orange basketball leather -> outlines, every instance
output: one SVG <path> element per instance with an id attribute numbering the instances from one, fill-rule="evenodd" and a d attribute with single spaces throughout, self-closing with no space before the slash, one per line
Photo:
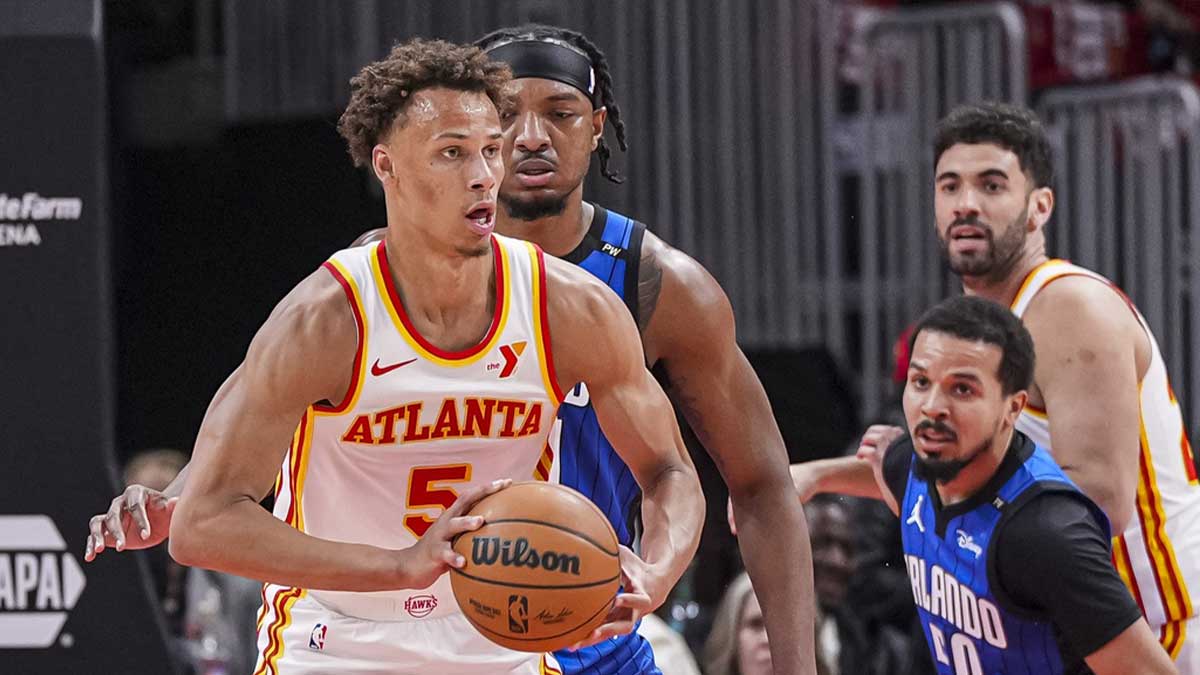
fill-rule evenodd
<path id="1" fill-rule="evenodd" d="M 463 570 L 451 569 L 452 590 L 465 616 L 486 638 L 511 649 L 530 652 L 547 652 L 567 647 L 587 637 L 607 617 L 621 580 L 616 534 L 601 511 L 584 496 L 566 486 L 537 482 L 518 483 L 479 502 L 469 513 L 485 517 L 484 527 L 457 537 L 453 548 L 467 560 Z"/>

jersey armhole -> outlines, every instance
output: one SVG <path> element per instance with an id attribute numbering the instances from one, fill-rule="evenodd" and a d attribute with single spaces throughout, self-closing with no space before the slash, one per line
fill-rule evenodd
<path id="1" fill-rule="evenodd" d="M 642 255 L 642 248 L 646 227 L 643 223 L 630 219 L 632 228 L 626 249 L 626 263 L 624 284 L 625 292 L 625 302 L 631 313 L 636 325 L 641 326 L 639 315 L 639 287 L 640 263 Z"/>
<path id="2" fill-rule="evenodd" d="M 366 348 L 366 339 L 365 318 L 360 295 L 352 277 L 345 268 L 333 260 L 328 260 L 321 266 L 329 272 L 342 288 L 354 317 L 357 333 L 357 344 L 351 379 L 347 392 L 337 405 L 328 405 L 320 402 L 312 404 L 314 411 L 324 414 L 342 414 L 351 407 L 361 389 Z"/>
<path id="3" fill-rule="evenodd" d="M 1068 484 L 1057 481 L 1050 480 L 1038 482 L 1024 491 L 1016 500 L 1003 504 L 1000 508 L 1002 514 L 995 526 L 991 540 L 988 546 L 986 569 L 989 588 L 1002 609 L 1027 620 L 1036 620 L 1040 618 L 1034 611 L 1018 604 L 1009 596 L 1006 590 L 1000 582 L 997 557 L 1000 548 L 999 543 L 1002 531 L 1016 513 L 1037 497 L 1051 493 L 1061 494 L 1079 499 L 1094 513 L 1094 508 L 1081 493 Z"/>

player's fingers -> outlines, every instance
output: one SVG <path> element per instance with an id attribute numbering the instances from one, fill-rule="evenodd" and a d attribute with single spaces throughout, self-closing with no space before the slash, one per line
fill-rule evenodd
<path id="1" fill-rule="evenodd" d="M 93 539 L 92 535 L 89 534 L 86 541 L 85 547 L 84 558 L 85 562 L 90 562 L 95 558 L 95 554 L 92 543 Z"/>
<path id="2" fill-rule="evenodd" d="M 729 528 L 732 535 L 737 536 L 737 528 L 734 515 L 732 500 L 730 498 L 727 502 L 727 519 Z"/>
<path id="3" fill-rule="evenodd" d="M 448 546 L 447 546 L 442 549 L 440 558 L 443 563 L 451 567 L 461 569 L 465 564 L 465 558 Z"/>
<path id="4" fill-rule="evenodd" d="M 151 528 L 146 508 L 147 497 L 145 489 L 139 489 L 128 495 L 126 503 L 126 508 L 141 538 L 145 540 L 149 538 L 151 533 Z M 140 486 L 133 487 L 140 488 Z"/>
<path id="5" fill-rule="evenodd" d="M 450 519 L 447 523 L 446 531 L 443 534 L 445 539 L 449 540 L 463 533 L 479 529 L 484 523 L 483 517 L 479 516 L 459 516 Z"/>
<path id="6" fill-rule="evenodd" d="M 614 602 L 614 608 L 621 609 L 629 609 L 634 611 L 643 613 L 651 611 L 652 607 L 652 601 L 648 594 L 641 592 L 630 593 L 629 591 L 618 594 Z"/>
<path id="7" fill-rule="evenodd" d="M 453 517 L 457 516 L 470 510 L 476 502 L 507 487 L 512 483 L 511 479 L 501 479 L 490 483 L 475 487 L 463 493 L 447 511 Z"/>
<path id="8" fill-rule="evenodd" d="M 105 527 L 113 537 L 115 542 L 115 549 L 119 551 L 123 550 L 125 545 L 123 526 L 121 519 L 121 513 L 119 510 L 115 511 L 111 511 L 105 515 L 103 522 Z"/>
<path id="9" fill-rule="evenodd" d="M 610 638 L 631 633 L 636 628 L 636 622 L 631 615 L 629 618 L 605 623 L 596 629 L 583 640 L 572 647 L 574 650 L 598 644 Z"/>
<path id="10" fill-rule="evenodd" d="M 105 540 L 102 527 L 104 515 L 96 515 L 91 518 L 89 522 L 89 528 L 90 532 L 89 539 L 89 549 L 92 553 L 93 559 L 96 554 L 103 551 Z"/>

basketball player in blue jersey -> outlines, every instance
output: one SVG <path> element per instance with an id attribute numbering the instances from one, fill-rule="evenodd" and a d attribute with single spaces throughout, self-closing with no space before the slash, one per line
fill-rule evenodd
<path id="1" fill-rule="evenodd" d="M 1109 519 L 1054 462 L 1048 451 L 1014 428 L 1025 404 L 1034 369 L 1033 340 L 1018 318 L 1005 307 L 980 298 L 967 296 L 947 300 L 927 312 L 914 329 L 903 407 L 909 433 L 887 449 L 873 480 L 870 474 L 855 492 L 888 500 L 899 517 L 906 564 L 919 617 L 939 675 L 1049 675 L 1087 673 L 1102 675 L 1157 675 L 1177 672 L 1111 563 Z"/>
<path id="2" fill-rule="evenodd" d="M 500 188 L 496 232 L 537 243 L 544 251 L 579 265 L 616 291 L 636 320 L 647 363 L 664 371 L 676 403 L 722 472 L 739 517 L 739 540 L 746 566 L 761 597 L 776 673 L 815 673 L 811 557 L 803 511 L 795 499 L 784 445 L 761 385 L 737 344 L 731 307 L 722 289 L 700 264 L 647 231 L 642 223 L 583 200 L 583 185 L 593 152 L 599 156 L 601 174 L 610 181 L 623 181 L 608 165 L 610 150 L 604 138 L 605 126 L 612 125 L 620 148 L 625 149 L 625 133 L 605 56 L 590 40 L 576 32 L 548 26 L 524 26 L 490 33 L 476 44 L 513 69 L 511 108 L 503 110 L 506 174 Z M 585 493 L 605 511 L 624 545 L 631 544 L 639 490 L 628 469 L 598 425 L 589 390 L 581 386 L 569 391 L 559 413 L 562 423 L 555 466 L 558 480 Z M 135 485 L 114 500 L 108 512 L 92 518 L 92 540 L 103 546 L 144 547 L 160 543 L 170 520 L 171 498 L 179 492 L 186 473 L 162 494 Z M 635 634 L 556 654 L 565 672 L 621 673 L 640 668 L 654 673 L 650 644 Z M 380 241 L 383 230 L 366 232 L 356 243 Z M 88 560 L 96 554 L 89 544 Z"/>
<path id="3" fill-rule="evenodd" d="M 501 186 L 497 231 L 536 243 L 546 251 L 584 268 L 612 288 L 623 300 L 639 326 L 648 366 L 661 368 L 677 404 L 722 473 L 743 523 L 741 538 L 744 559 L 760 595 L 771 641 L 775 673 L 814 673 L 811 560 L 803 511 L 797 507 L 786 465 L 786 452 L 764 391 L 737 344 L 731 307 L 723 291 L 702 266 L 648 231 L 643 223 L 584 200 L 583 186 L 593 152 L 598 154 L 601 174 L 615 183 L 623 180 L 608 164 L 611 152 L 604 138 L 605 125 L 611 123 L 621 149 L 625 149 L 625 133 L 605 55 L 586 36 L 561 28 L 533 25 L 496 31 L 476 42 L 495 60 L 507 63 L 514 72 L 512 108 L 501 112 L 508 172 Z M 558 480 L 583 492 L 605 511 L 624 544 L 631 543 L 639 491 L 611 441 L 599 428 L 586 386 L 569 392 L 560 411 Z M 633 633 L 616 640 L 556 655 L 565 673 L 601 673 L 654 672 L 649 644 Z"/>

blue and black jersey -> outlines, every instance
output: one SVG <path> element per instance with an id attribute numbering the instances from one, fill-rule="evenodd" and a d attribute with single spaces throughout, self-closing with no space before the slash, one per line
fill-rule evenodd
<path id="1" fill-rule="evenodd" d="M 606 514 L 622 545 L 632 546 L 640 501 L 640 489 L 631 472 L 602 433 L 585 386 L 580 384 L 566 394 L 558 414 L 561 432 L 558 463 L 560 482 L 586 495 Z M 605 283 L 623 299 L 636 321 L 638 317 L 637 283 L 645 225 L 596 205 L 593 220 L 582 242 L 562 259 L 578 265 Z M 565 673 L 586 673 L 590 675 L 614 675 L 658 673 L 649 643 L 634 632 L 576 652 L 561 651 L 554 654 Z"/>

